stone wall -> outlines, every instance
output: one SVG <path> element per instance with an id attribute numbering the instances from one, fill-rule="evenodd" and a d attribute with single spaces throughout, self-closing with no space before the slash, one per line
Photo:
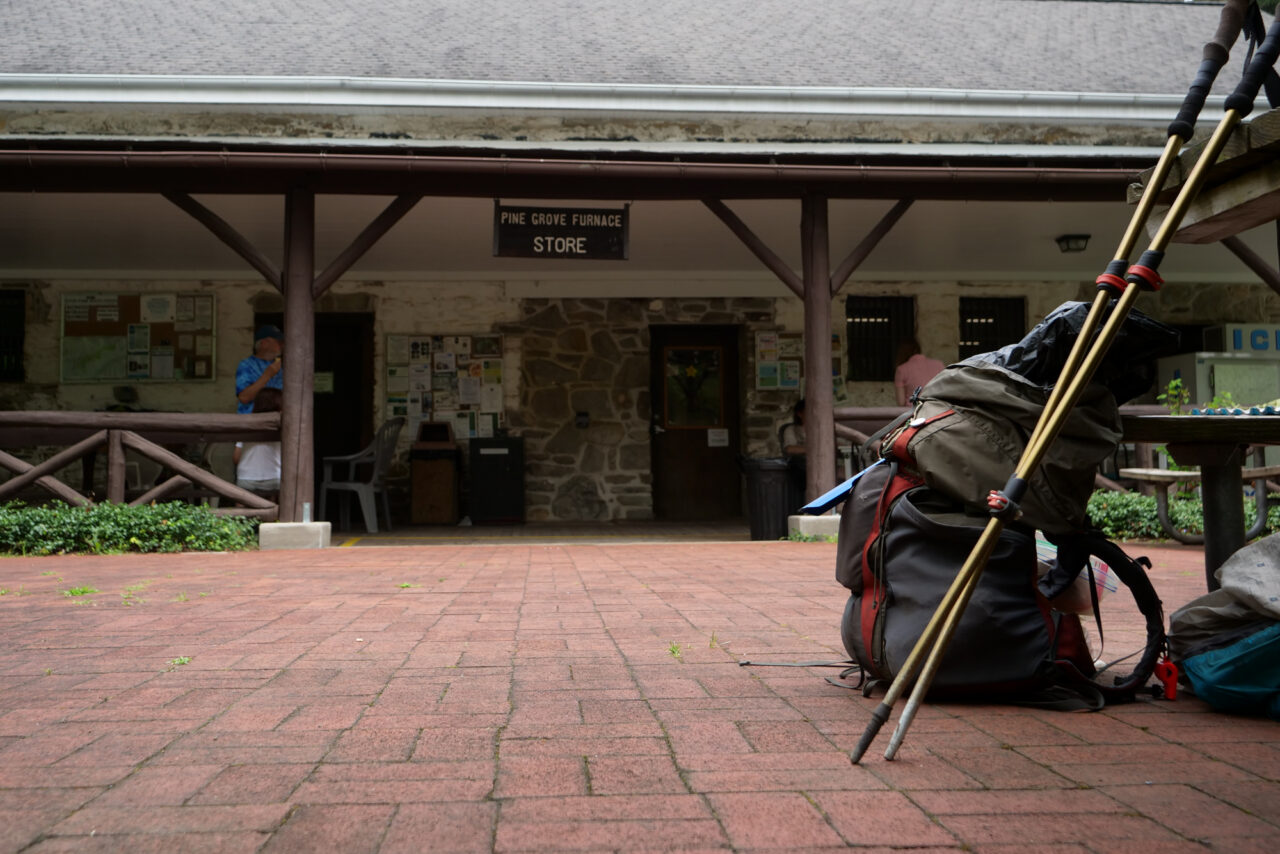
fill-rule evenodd
<path id="1" fill-rule="evenodd" d="M 510 427 L 525 437 L 527 466 L 526 497 L 527 517 L 530 521 L 647 519 L 653 516 L 650 465 L 650 324 L 737 324 L 741 329 L 739 368 L 743 400 L 743 451 L 765 446 L 776 429 L 778 413 L 787 411 L 795 392 L 756 393 L 752 388 L 751 340 L 754 330 L 775 328 L 775 299 L 744 297 L 740 298 L 655 299 L 641 298 L 588 299 L 525 299 L 521 305 L 522 319 L 500 331 L 521 337 L 520 407 L 509 414 Z M 577 426 L 576 413 L 587 413 L 588 427 Z"/>

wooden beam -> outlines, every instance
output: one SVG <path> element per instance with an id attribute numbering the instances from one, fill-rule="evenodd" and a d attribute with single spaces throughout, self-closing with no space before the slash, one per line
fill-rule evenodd
<path id="1" fill-rule="evenodd" d="M 181 475 L 174 475 L 137 498 L 130 502 L 128 506 L 135 507 L 142 506 L 161 499 L 183 488 L 191 485 L 191 480 Z"/>
<path id="2" fill-rule="evenodd" d="M 406 194 L 396 198 L 317 276 L 312 288 L 312 297 L 317 299 L 383 236 L 421 200 L 422 194 Z"/>
<path id="3" fill-rule="evenodd" d="M 286 195 L 285 226 L 285 259 L 284 276 L 285 304 L 284 321 L 287 332 L 284 348 L 283 400 L 281 430 L 281 459 L 282 465 L 279 518 L 287 522 L 302 521 L 304 504 L 312 503 L 314 491 L 313 384 L 315 350 L 312 287 L 314 282 L 315 212 L 315 194 L 309 187 L 294 187 Z"/>
<path id="4" fill-rule="evenodd" d="M 766 246 L 759 237 L 719 199 L 703 199 L 704 205 L 727 225 L 730 229 L 763 264 L 768 268 L 797 296 L 804 297 L 804 284 L 779 256 Z"/>
<path id="5" fill-rule="evenodd" d="M 76 506 L 85 506 L 91 503 L 89 499 L 77 492 L 73 488 L 51 476 L 46 475 L 39 478 L 35 481 L 37 485 L 49 491 L 70 504 Z M 33 468 L 31 464 L 0 450 L 0 466 L 19 474 L 25 473 Z M 0 495 L 7 494 L 3 488 L 6 482 L 0 484 Z"/>
<path id="6" fill-rule="evenodd" d="M 101 430 L 37 465 L 31 467 L 0 484 L 0 498 L 14 493 L 26 486 L 56 472 L 71 462 L 102 445 L 107 439 L 107 431 Z"/>
<path id="7" fill-rule="evenodd" d="M 830 290 L 832 297 L 836 296 L 848 279 L 911 206 L 915 199 L 901 199 L 890 209 L 845 259 L 831 276 Z"/>
<path id="8" fill-rule="evenodd" d="M 1191 203 L 1173 239 L 1180 243 L 1212 243 L 1280 218 L 1280 161 L 1268 165 L 1256 168 L 1223 184 L 1204 191 Z"/>
<path id="9" fill-rule="evenodd" d="M 1280 273 L 1236 236 L 1230 236 L 1222 239 L 1221 244 L 1234 254 L 1274 291 L 1280 294 Z M 1280 229 L 1280 220 L 1276 225 Z"/>
<path id="10" fill-rule="evenodd" d="M 121 431 L 121 439 L 124 445 L 149 458 L 167 466 L 176 473 L 226 498 L 245 504 L 250 507 L 263 508 L 273 506 L 270 501 L 227 481 L 223 480 L 213 473 L 204 470 L 186 460 L 130 431 Z"/>
<path id="11" fill-rule="evenodd" d="M 164 192 L 163 196 L 202 224 L 224 243 L 258 271 L 278 292 L 282 289 L 280 270 L 246 238 L 220 217 L 185 193 L 173 192 Z"/>
<path id="12" fill-rule="evenodd" d="M 806 501 L 812 500 L 835 486 L 835 437 L 834 432 L 831 339 L 831 309 L 828 219 L 828 199 L 821 196 L 808 196 L 802 199 L 801 237 L 804 278 L 805 419 L 806 455 Z"/>

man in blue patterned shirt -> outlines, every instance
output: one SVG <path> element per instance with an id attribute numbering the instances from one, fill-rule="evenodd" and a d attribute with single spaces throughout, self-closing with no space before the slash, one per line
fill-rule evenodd
<path id="1" fill-rule="evenodd" d="M 275 325 L 264 325 L 258 329 L 255 335 L 254 354 L 242 360 L 237 367 L 236 382 L 237 411 L 241 414 L 253 413 L 255 398 L 263 388 L 282 389 L 281 360 L 283 340 L 283 332 Z"/>

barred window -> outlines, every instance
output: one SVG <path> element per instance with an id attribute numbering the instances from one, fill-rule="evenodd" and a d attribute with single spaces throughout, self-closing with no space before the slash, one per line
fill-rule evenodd
<path id="1" fill-rule="evenodd" d="M 1027 331 L 1025 298 L 1020 297 L 1004 298 L 969 298 L 961 297 L 959 301 L 959 358 L 963 359 L 971 356 L 996 350 L 1021 339 Z"/>
<path id="2" fill-rule="evenodd" d="M 858 381 L 893 381 L 896 351 L 901 340 L 912 336 L 915 331 L 915 301 L 913 297 L 867 297 L 849 296 L 846 302 L 846 312 L 848 352 L 848 379 Z"/>
<path id="3" fill-rule="evenodd" d="M 23 358 L 25 323 L 25 290 L 5 289 L 0 291 L 0 381 L 21 381 L 25 379 Z"/>

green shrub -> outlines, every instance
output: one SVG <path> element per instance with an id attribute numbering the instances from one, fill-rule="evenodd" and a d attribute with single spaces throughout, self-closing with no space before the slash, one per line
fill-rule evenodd
<path id="1" fill-rule="evenodd" d="M 1095 526 L 1111 539 L 1142 539 L 1159 540 L 1168 538 L 1159 522 L 1155 497 L 1128 492 L 1117 492 L 1101 490 L 1093 493 L 1088 503 L 1089 516 Z M 1181 530 L 1198 534 L 1203 532 L 1203 512 L 1201 499 L 1194 495 L 1171 497 L 1169 504 L 1170 521 Z M 1280 496 L 1270 496 L 1267 532 L 1280 531 Z M 1246 499 L 1244 503 L 1245 525 L 1251 526 L 1256 512 L 1254 499 Z"/>
<path id="2" fill-rule="evenodd" d="M 0 506 L 0 553 L 31 555 L 78 553 L 98 554 L 132 552 L 224 551 L 249 549 L 256 545 L 257 520 L 240 517 L 215 515 L 208 507 L 175 502 L 134 507 L 119 504 L 103 503 L 85 507 L 72 507 L 60 502 L 40 507 L 28 507 L 19 501 Z"/>

